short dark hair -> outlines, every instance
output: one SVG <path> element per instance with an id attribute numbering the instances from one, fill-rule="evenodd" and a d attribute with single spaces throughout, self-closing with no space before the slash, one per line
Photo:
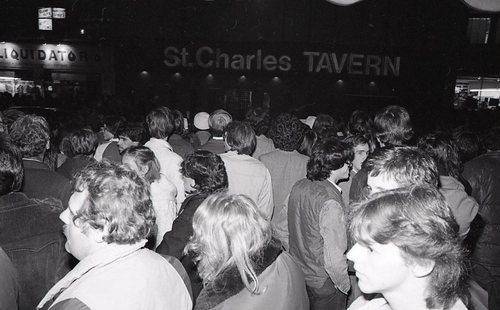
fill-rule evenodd
<path id="1" fill-rule="evenodd" d="M 106 243 L 127 244 L 132 244 L 145 239 L 151 234 L 155 224 L 155 214 L 150 197 L 150 185 L 134 171 L 125 166 L 106 161 L 92 163 L 77 173 L 74 183 L 74 191 L 82 192 L 86 190 L 90 193 L 85 204 L 76 213 L 72 222 L 80 224 L 84 233 L 89 227 L 104 231 L 103 239 Z"/>
<path id="2" fill-rule="evenodd" d="M 358 204 L 353 205 L 350 217 L 350 233 L 357 243 L 368 246 L 374 243 L 385 244 L 391 243 L 399 248 L 404 260 L 408 263 L 419 263 L 426 260 L 431 260 L 435 264 L 430 276 L 429 287 L 426 291 L 426 304 L 429 309 L 440 308 L 448 309 L 461 297 L 466 295 L 464 260 L 464 254 L 459 236 L 459 227 L 445 199 L 435 187 L 427 185 L 418 185 L 409 187 L 380 192 L 373 195 Z"/>
<path id="3" fill-rule="evenodd" d="M 436 132 L 438 133 L 429 134 L 422 137 L 418 140 L 417 146 L 433 157 L 437 165 L 439 174 L 453 177 L 459 179 L 463 167 L 459 156 L 458 149 L 451 136 L 442 132 Z"/>
<path id="4" fill-rule="evenodd" d="M 321 136 L 325 135 L 326 133 L 330 131 L 334 131 L 336 135 L 336 130 L 335 121 L 333 117 L 327 114 L 318 114 L 314 123 L 312 127 L 312 130 L 319 134 Z"/>
<path id="5" fill-rule="evenodd" d="M 0 195 L 5 195 L 11 192 L 19 191 L 21 189 L 24 173 L 24 172 L 21 154 L 19 152 L 14 146 L 10 146 L 6 143 L 1 143 L 0 152 Z"/>
<path id="6" fill-rule="evenodd" d="M 146 117 L 146 122 L 148 130 L 149 135 L 154 138 L 161 139 L 168 138 L 172 133 L 174 128 L 173 121 L 173 116 L 172 112 L 169 108 L 164 106 L 160 106 L 152 110 Z"/>
<path id="7" fill-rule="evenodd" d="M 291 114 L 287 113 L 283 113 L 278 115 L 275 120 L 271 123 L 271 127 L 269 132 L 269 136 L 273 141 L 275 147 L 281 150 L 290 152 L 296 150 L 300 147 L 304 137 L 308 125 L 303 124 L 297 117 Z"/>
<path id="8" fill-rule="evenodd" d="M 222 137 L 225 131 L 226 127 L 232 120 L 232 116 L 226 111 L 222 109 L 218 109 L 211 113 L 208 120 L 209 130 L 209 131 L 213 136 L 218 137 Z"/>
<path id="9" fill-rule="evenodd" d="M 392 145 L 397 146 L 406 144 L 413 136 L 413 131 L 410 116 L 405 108 L 396 105 L 392 105 L 384 108 L 381 112 L 377 113 L 374 119 L 374 127 L 375 135 L 385 146 Z"/>
<path id="10" fill-rule="evenodd" d="M 226 129 L 225 140 L 230 149 L 238 152 L 238 154 L 243 154 L 250 155 L 254 152 L 256 145 L 256 137 L 255 133 L 253 129 L 247 122 L 234 121 L 229 123 Z"/>
<path id="11" fill-rule="evenodd" d="M 371 134 L 373 127 L 373 121 L 369 114 L 364 111 L 360 110 L 356 110 L 351 113 L 347 126 L 349 133 L 353 135 L 360 135 Z"/>
<path id="12" fill-rule="evenodd" d="M 357 134 L 359 135 L 350 135 L 344 138 L 343 141 L 348 143 L 355 147 L 359 145 L 367 144 L 370 148 L 370 142 L 365 136 L 361 135 Z"/>
<path id="13" fill-rule="evenodd" d="M 50 139 L 50 132 L 49 125 L 43 116 L 29 115 L 24 115 L 15 120 L 11 127 L 9 134 L 12 144 L 16 146 L 24 157 L 35 157 L 39 156 L 45 152 L 47 144 Z"/>
<path id="14" fill-rule="evenodd" d="M 312 130 L 313 129 L 306 128 L 300 147 L 298 148 L 298 152 L 304 155 L 311 157 L 313 149 L 319 138 L 317 133 Z"/>
<path id="15" fill-rule="evenodd" d="M 478 134 L 472 131 L 462 127 L 457 127 L 452 131 L 453 138 L 457 146 L 460 159 L 463 164 L 482 154 L 484 150 L 484 146 Z"/>
<path id="16" fill-rule="evenodd" d="M 79 129 L 69 134 L 69 140 L 71 147 L 72 152 L 72 156 L 79 155 L 92 155 L 95 151 L 98 145 L 98 139 L 96 134 L 92 130 L 88 129 Z"/>
<path id="17" fill-rule="evenodd" d="M 128 137 L 131 141 L 136 142 L 142 142 L 144 139 L 145 131 L 144 124 L 139 122 L 125 122 L 118 127 L 116 135 L 118 137 L 122 136 L 123 137 Z"/>
<path id="18" fill-rule="evenodd" d="M 367 171 L 369 176 L 375 177 L 381 174 L 385 174 L 390 176 L 401 185 L 402 188 L 413 184 L 427 184 L 438 187 L 439 177 L 437 167 L 433 158 L 417 147 L 403 146 L 398 147 L 389 147 L 379 148 L 374 151 L 364 163 L 363 166 Z"/>
<path id="19" fill-rule="evenodd" d="M 245 121 L 251 125 L 255 132 L 257 136 L 263 135 L 267 135 L 269 130 L 270 124 L 270 120 L 269 115 L 267 110 L 261 107 L 251 108 L 246 114 L 245 117 Z"/>
<path id="20" fill-rule="evenodd" d="M 224 163 L 219 156 L 208 151 L 202 150 L 197 151 L 188 155 L 181 165 L 181 173 L 186 177 L 192 178 L 195 182 L 194 188 L 200 193 L 210 194 L 220 190 L 226 189 L 228 185 L 227 175 Z"/>
<path id="21" fill-rule="evenodd" d="M 143 146 L 132 146 L 124 150 L 123 157 L 128 156 L 132 158 L 138 167 L 147 167 L 147 171 L 145 175 L 144 174 L 144 179 L 150 184 L 160 179 L 160 165 L 153 151 L 147 147 Z"/>
<path id="22" fill-rule="evenodd" d="M 488 150 L 492 150 L 497 151 L 495 150 L 500 150 L 500 126 L 497 126 L 490 129 L 485 136 L 485 146 Z"/>
<path id="23" fill-rule="evenodd" d="M 307 179 L 314 181 L 322 181 L 328 179 L 332 171 L 340 169 L 346 162 L 353 160 L 354 156 L 353 149 L 351 145 L 345 142 L 343 142 L 335 138 L 327 138 L 317 142 L 313 149 L 312 155 L 307 164 Z"/>

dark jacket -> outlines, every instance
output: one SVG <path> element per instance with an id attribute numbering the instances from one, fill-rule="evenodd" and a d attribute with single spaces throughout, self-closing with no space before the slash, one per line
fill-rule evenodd
<path id="1" fill-rule="evenodd" d="M 195 194 L 186 198 L 181 206 L 178 217 L 174 221 L 172 225 L 172 229 L 164 235 L 163 240 L 157 248 L 156 250 L 159 254 L 172 256 L 180 260 L 189 276 L 192 285 L 193 301 L 195 301 L 202 288 L 202 280 L 199 278 L 196 266 L 193 260 L 192 254 L 184 255 L 184 248 L 193 233 L 193 228 L 192 223 L 194 214 L 199 206 L 205 199 L 209 195 L 205 194 Z"/>
<path id="2" fill-rule="evenodd" d="M 475 198 L 479 205 L 479 209 L 478 213 L 482 224 L 480 228 L 477 224 L 471 228 L 472 237 L 476 236 L 477 240 L 472 253 L 472 259 L 487 266 L 500 267 L 500 151 L 485 154 L 476 158 L 465 164 L 463 175 L 470 184 L 472 188 L 472 197 Z"/>
<path id="3" fill-rule="evenodd" d="M 177 134 L 173 134 L 169 137 L 168 141 L 172 148 L 175 153 L 176 153 L 184 159 L 190 154 L 194 152 L 194 149 L 190 142 L 186 140 L 181 136 Z"/>
<path id="4" fill-rule="evenodd" d="M 61 278 L 70 270 L 69 256 L 64 248 L 65 238 L 61 232 L 63 223 L 58 218 L 63 209 L 60 201 L 52 198 L 41 201 L 30 199 L 23 193 L 15 192 L 0 197 L 0 245 L 9 256 L 18 272 L 20 284 L 20 309 L 34 309 L 46 292 Z"/>
<path id="5" fill-rule="evenodd" d="M 205 144 L 198 148 L 198 150 L 204 150 L 209 151 L 215 154 L 221 154 L 226 152 L 224 140 L 222 138 L 220 139 L 216 139 L 212 138 L 205 143 Z"/>
<path id="6" fill-rule="evenodd" d="M 18 309 L 19 285 L 16 271 L 12 263 L 6 253 L 0 247 L 0 274 L 1 278 L 0 283 L 0 310 L 13 310 Z"/>
<path id="7" fill-rule="evenodd" d="M 81 170 L 91 163 L 97 161 L 92 157 L 90 157 L 82 155 L 78 155 L 76 156 L 71 158 L 67 158 L 65 162 L 59 167 L 56 170 L 56 172 L 62 175 L 70 180 L 73 179 L 74 175 Z"/>
<path id="8" fill-rule="evenodd" d="M 280 242 L 276 239 L 272 239 L 270 243 L 257 255 L 251 258 L 254 269 L 258 277 L 260 294 L 253 294 L 244 286 L 239 273 L 236 267 L 228 269 L 218 276 L 214 282 L 204 287 L 198 298 L 194 310 L 201 310 L 216 309 L 221 310 L 230 310 L 234 309 L 243 310 L 259 309 L 263 310 L 267 309 L 278 310 L 305 310 L 309 309 L 309 303 L 306 291 L 304 279 L 301 269 L 296 264 L 290 255 L 282 250 Z"/>
<path id="9" fill-rule="evenodd" d="M 24 173 L 23 187 L 21 191 L 26 194 L 29 198 L 41 199 L 48 198 L 56 198 L 62 201 L 64 207 L 66 206 L 71 193 L 71 184 L 69 179 L 52 170 L 45 164 L 39 161 L 23 159 Z"/>

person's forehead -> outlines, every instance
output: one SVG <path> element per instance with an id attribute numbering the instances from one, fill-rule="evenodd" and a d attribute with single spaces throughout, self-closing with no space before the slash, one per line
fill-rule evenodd
<path id="1" fill-rule="evenodd" d="M 389 190 L 393 189 L 398 188 L 401 186 L 393 176 L 386 173 L 380 173 L 379 175 L 375 176 L 369 174 L 367 180 L 367 184 L 374 189 Z"/>
<path id="2" fill-rule="evenodd" d="M 68 203 L 68 209 L 69 209 L 71 213 L 75 214 L 76 212 L 80 210 L 87 200 L 89 195 L 89 193 L 87 189 L 86 189 L 82 191 L 75 191 L 71 196 Z"/>
<path id="3" fill-rule="evenodd" d="M 355 145 L 354 150 L 356 151 L 369 150 L 369 148 L 368 144 L 364 143 L 360 144 Z"/>

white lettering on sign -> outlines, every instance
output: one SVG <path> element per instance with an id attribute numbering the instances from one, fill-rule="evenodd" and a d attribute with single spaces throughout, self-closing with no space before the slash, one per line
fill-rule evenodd
<path id="1" fill-rule="evenodd" d="M 226 51 L 221 48 L 214 48 L 207 46 L 203 46 L 196 49 L 194 53 L 185 47 L 168 46 L 164 50 L 164 64 L 168 67 L 183 67 L 187 68 L 196 67 L 207 69 L 219 69 L 245 71 L 266 71 L 271 72 L 280 71 L 285 72 L 290 71 L 293 67 L 297 70 L 303 70 L 309 73 L 324 73 L 358 75 L 385 76 L 390 76 L 399 77 L 400 65 L 400 57 L 373 55 L 368 55 L 357 53 L 344 53 L 309 51 L 302 52 L 303 59 L 299 59 L 298 63 L 294 64 L 290 55 L 275 55 L 267 53 L 262 49 L 257 49 L 250 53 L 231 53 Z M 305 67 L 300 69 L 300 66 L 304 66 L 305 61 Z"/>

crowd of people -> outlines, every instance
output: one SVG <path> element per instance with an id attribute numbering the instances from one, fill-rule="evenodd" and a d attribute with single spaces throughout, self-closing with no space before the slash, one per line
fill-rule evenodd
<path id="1" fill-rule="evenodd" d="M 0 143 L 0 309 L 176 309 L 312 309 L 395 309 L 500 309 L 500 194 L 500 127 L 492 127 L 485 136 L 464 127 L 438 129 L 417 134 L 407 109 L 389 105 L 374 115 L 356 109 L 344 126 L 327 113 L 300 119 L 289 112 L 273 116 L 263 107 L 250 108 L 244 119 L 236 120 L 225 109 L 197 113 L 191 124 L 180 111 L 159 105 L 144 116 L 142 123 L 123 120 L 102 125 L 98 131 L 89 124 L 67 130 L 54 130 L 43 117 L 9 110 L 3 112 Z"/>

